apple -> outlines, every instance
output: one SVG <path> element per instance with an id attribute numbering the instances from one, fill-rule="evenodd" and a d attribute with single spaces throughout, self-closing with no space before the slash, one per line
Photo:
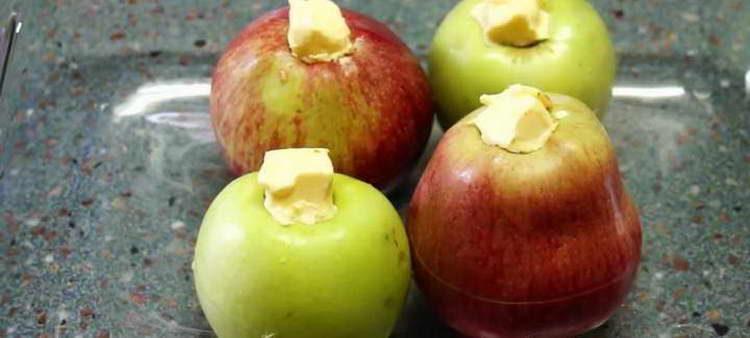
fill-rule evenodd
<path id="1" fill-rule="evenodd" d="M 615 153 L 605 130 L 594 113 L 579 100 L 558 94 L 549 94 L 552 104 L 552 115 L 561 117 L 555 130 L 540 150 L 526 154 L 516 154 L 484 143 L 476 126 L 470 123 L 480 110 L 470 114 L 447 131 L 430 160 L 411 200 L 407 223 L 416 281 L 428 301 L 445 322 L 463 334 L 474 337 L 572 336 L 590 329 L 604 322 L 622 303 L 635 277 L 640 260 L 641 226 L 638 213 L 622 182 Z"/>
<path id="2" fill-rule="evenodd" d="M 330 62 L 307 63 L 292 54 L 287 39 L 289 24 L 289 8 L 285 7 L 268 13 L 252 22 L 233 39 L 215 67 L 210 100 L 210 114 L 217 139 L 232 172 L 238 175 L 258 170 L 266 150 L 292 147 L 317 147 L 328 148 L 337 171 L 370 183 L 381 189 L 393 187 L 421 154 L 431 131 L 433 117 L 429 84 L 418 60 L 401 40 L 383 24 L 364 15 L 345 9 L 340 10 L 351 32 L 353 52 Z"/>
<path id="3" fill-rule="evenodd" d="M 332 186 L 333 195 L 338 211 L 332 219 L 312 225 L 302 224 L 280 225 L 264 207 L 264 190 L 258 182 L 258 173 L 252 173 L 236 179 L 215 198 L 206 214 L 198 235 L 193 266 L 196 289 L 205 315 L 219 337 L 281 337 L 340 338 L 361 337 L 385 338 L 391 332 L 405 300 L 410 278 L 410 258 L 407 238 L 398 214 L 391 204 L 377 189 L 361 181 L 339 174 L 334 174 Z"/>
<path id="4" fill-rule="evenodd" d="M 487 40 L 480 25 L 471 14 L 473 8 L 484 0 L 463 0 L 445 18 L 439 27 L 430 48 L 428 59 L 430 82 L 439 107 L 438 118 L 445 130 L 479 106 L 479 95 L 500 92 L 512 84 L 518 83 L 572 96 L 584 102 L 600 116 L 606 112 L 615 75 L 615 55 L 605 24 L 586 0 L 542 0 L 541 6 L 549 15 L 549 38 L 524 47 L 505 45 Z"/>

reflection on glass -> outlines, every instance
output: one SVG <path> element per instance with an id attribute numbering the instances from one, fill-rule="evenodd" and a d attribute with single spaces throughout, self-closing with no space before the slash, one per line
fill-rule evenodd
<path id="1" fill-rule="evenodd" d="M 210 79 L 185 79 L 166 82 L 157 82 L 144 84 L 140 87 L 123 102 L 114 107 L 113 112 L 116 121 L 123 117 L 142 115 L 155 105 L 174 100 L 189 98 L 206 97 L 210 95 L 211 88 Z M 648 99 L 673 98 L 685 95 L 686 91 L 683 86 L 657 86 L 653 87 L 639 86 L 615 86 L 612 91 L 614 97 L 623 98 L 644 98 Z M 746 75 L 746 88 L 750 92 L 750 70 Z"/>
<path id="2" fill-rule="evenodd" d="M 635 98 L 657 99 L 662 98 L 672 98 L 684 96 L 686 92 L 683 86 L 665 86 L 649 87 L 627 86 L 615 86 L 612 92 L 614 97 Z"/>
<path id="3" fill-rule="evenodd" d="M 210 79 L 186 79 L 167 82 L 158 82 L 145 84 L 140 87 L 123 102 L 114 107 L 113 112 L 116 121 L 123 117 L 142 115 L 150 108 L 158 104 L 173 100 L 200 97 L 209 97 L 211 89 Z"/>

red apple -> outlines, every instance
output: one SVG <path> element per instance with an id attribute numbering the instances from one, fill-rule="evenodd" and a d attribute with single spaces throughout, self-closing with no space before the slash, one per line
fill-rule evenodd
<path id="1" fill-rule="evenodd" d="M 362 14 L 342 9 L 342 13 L 350 30 L 354 48 L 351 54 L 329 62 L 306 63 L 295 57 L 290 51 L 287 40 L 289 21 L 288 8 L 282 8 L 265 15 L 252 22 L 231 42 L 215 68 L 211 94 L 211 116 L 218 142 L 233 173 L 238 175 L 257 170 L 266 150 L 293 147 L 328 147 L 334 166 L 340 172 L 361 179 L 382 189 L 392 185 L 415 161 L 423 150 L 430 132 L 433 117 L 428 81 L 418 61 L 403 42 L 384 25 Z"/>
<path id="2" fill-rule="evenodd" d="M 440 316 L 451 326 L 463 334 L 474 337 L 571 336 L 595 327 L 607 319 L 622 302 L 634 279 L 640 259 L 641 227 L 637 210 L 622 183 L 614 150 L 604 129 L 593 112 L 578 100 L 550 93 L 554 114 L 567 114 L 542 149 L 529 154 L 514 154 L 483 142 L 477 128 L 469 122 L 477 113 L 472 113 L 446 132 L 429 163 L 417 187 L 410 206 L 407 225 L 417 283 Z"/>

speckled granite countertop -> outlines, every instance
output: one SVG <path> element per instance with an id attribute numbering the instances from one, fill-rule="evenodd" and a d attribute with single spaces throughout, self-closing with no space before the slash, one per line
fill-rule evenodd
<path id="1" fill-rule="evenodd" d="M 24 26 L 0 109 L 0 337 L 53 337 L 208 336 L 212 335 L 194 294 L 190 264 L 200 219 L 212 197 L 231 179 L 217 151 L 207 119 L 208 76 L 219 52 L 234 33 L 262 11 L 278 6 L 282 1 L 227 1 L 127 0 L 35 1 L 5 0 L 0 3 L 0 17 L 15 9 L 23 15 Z M 594 2 L 611 29 L 621 61 L 614 101 L 605 122 L 617 148 L 627 185 L 641 207 L 644 224 L 644 257 L 637 282 L 625 305 L 606 324 L 586 337 L 750 337 L 750 93 L 750 2 L 743 0 L 637 1 L 603 0 Z M 440 19 L 454 1 L 381 0 L 377 1 L 340 1 L 343 5 L 368 13 L 388 23 L 422 56 Z M 426 308 L 414 288 L 394 337 L 453 337 Z M 403 206 L 403 194 L 392 197 Z"/>

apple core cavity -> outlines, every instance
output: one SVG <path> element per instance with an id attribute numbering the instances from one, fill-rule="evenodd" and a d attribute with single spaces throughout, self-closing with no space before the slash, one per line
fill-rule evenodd
<path id="1" fill-rule="evenodd" d="M 511 86 L 501 93 L 493 95 L 482 95 L 479 100 L 484 106 L 479 108 L 479 113 L 471 122 L 479 129 L 482 140 L 485 144 L 497 146 L 513 153 L 530 153 L 542 148 L 559 124 L 550 112 L 552 105 L 550 98 L 544 93 L 536 88 L 516 84 Z"/>
<path id="2" fill-rule="evenodd" d="M 350 38 L 351 32 L 338 6 L 330 0 L 289 0 L 289 28 L 287 36 L 288 42 L 293 55 L 307 63 L 323 62 L 335 60 L 351 51 L 352 43 Z"/>
<path id="3" fill-rule="evenodd" d="M 549 38 L 549 14 L 541 8 L 539 0 L 484 0 L 475 5 L 471 11 L 471 16 L 480 24 L 488 42 L 517 47 L 524 47 L 532 45 Z"/>
<path id="4" fill-rule="evenodd" d="M 265 153 L 263 162 L 258 175 L 258 182 L 265 190 L 264 205 L 274 219 L 283 225 L 298 223 L 310 225 L 331 219 L 336 213 L 337 209 L 333 202 L 332 184 L 333 176 L 333 166 L 328 154 L 328 149 L 318 148 L 291 148 L 269 151 Z"/>

